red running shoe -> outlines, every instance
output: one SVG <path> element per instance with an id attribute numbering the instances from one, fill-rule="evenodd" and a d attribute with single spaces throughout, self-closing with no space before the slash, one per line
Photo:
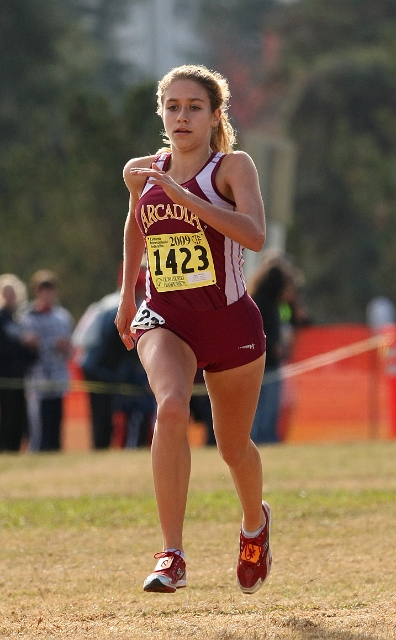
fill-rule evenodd
<path id="1" fill-rule="evenodd" d="M 272 562 L 272 555 L 269 545 L 269 541 L 271 521 L 270 506 L 263 500 L 262 506 L 266 520 L 265 526 L 259 535 L 254 538 L 249 538 L 244 536 L 241 529 L 240 538 L 240 553 L 237 566 L 237 581 L 240 588 L 245 594 L 252 594 L 259 590 L 264 583 L 270 571 Z"/>
<path id="2" fill-rule="evenodd" d="M 158 561 L 153 573 L 148 576 L 144 582 L 143 589 L 147 592 L 174 593 L 177 589 L 186 587 L 187 583 L 186 576 L 186 565 L 180 551 L 165 551 L 154 554 L 154 556 Z"/>

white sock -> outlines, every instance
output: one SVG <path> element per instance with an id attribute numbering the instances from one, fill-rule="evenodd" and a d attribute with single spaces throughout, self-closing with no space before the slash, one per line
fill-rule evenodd
<path id="1" fill-rule="evenodd" d="M 264 523 L 260 528 L 253 532 L 249 532 L 245 530 L 243 526 L 242 527 L 242 532 L 245 537 L 250 538 L 254 538 L 258 536 L 263 530 L 265 526 L 266 523 Z"/>
<path id="2" fill-rule="evenodd" d="M 170 552 L 178 552 L 184 560 L 185 558 L 185 553 L 182 551 L 178 549 L 174 548 L 171 548 L 167 549 L 163 552 L 165 553 L 169 551 Z"/>

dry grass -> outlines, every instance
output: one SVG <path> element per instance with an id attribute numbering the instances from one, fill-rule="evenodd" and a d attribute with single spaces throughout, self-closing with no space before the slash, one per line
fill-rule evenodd
<path id="1" fill-rule="evenodd" d="M 396 442 L 379 442 L 370 444 L 265 447 L 261 451 L 266 473 L 266 496 L 273 506 L 273 571 L 265 587 L 252 597 L 241 594 L 234 581 L 240 514 L 227 471 L 214 449 L 194 449 L 191 491 L 185 530 L 189 586 L 173 595 L 145 594 L 140 585 L 154 565 L 153 554 L 161 545 L 153 501 L 149 454 L 146 450 L 38 456 L 1 456 L 0 568 L 0 638 L 71 638 L 78 640 L 93 638 L 232 640 L 284 639 L 289 640 L 388 640 L 396 638 L 396 471 L 395 466 Z"/>

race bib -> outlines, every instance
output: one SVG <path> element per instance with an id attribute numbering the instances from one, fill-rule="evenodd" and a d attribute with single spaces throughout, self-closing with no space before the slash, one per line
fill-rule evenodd
<path id="1" fill-rule="evenodd" d="M 152 281 L 157 291 L 162 292 L 174 290 L 182 290 L 211 285 L 216 283 L 216 277 L 212 255 L 208 242 L 203 232 L 195 233 L 181 233 L 146 236 L 147 248 L 149 265 Z"/>
<path id="2" fill-rule="evenodd" d="M 141 329 L 145 330 L 149 329 L 165 324 L 165 319 L 161 316 L 152 310 L 147 306 L 146 301 L 143 301 L 140 306 L 131 324 L 131 330 Z"/>

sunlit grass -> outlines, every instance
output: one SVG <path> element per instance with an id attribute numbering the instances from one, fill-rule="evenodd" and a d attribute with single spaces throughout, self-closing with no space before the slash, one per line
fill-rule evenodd
<path id="1" fill-rule="evenodd" d="M 150 494 L 137 497 L 113 495 L 86 495 L 73 498 L 42 498 L 1 500 L 0 505 L 0 527 L 6 528 L 43 527 L 47 528 L 86 527 L 118 528 L 134 526 L 155 526 L 158 522 L 155 498 Z M 336 519 L 345 516 L 361 515 L 366 511 L 372 513 L 386 505 L 392 506 L 396 505 L 396 490 L 312 490 L 308 491 L 272 491 L 265 494 L 265 498 L 271 503 L 275 521 L 303 518 L 317 519 L 330 518 Z M 241 516 L 240 505 L 234 491 L 192 491 L 189 496 L 186 517 L 186 522 L 218 523 L 231 522 L 239 523 Z"/>
<path id="2" fill-rule="evenodd" d="M 192 450 L 192 471 L 184 534 L 189 586 L 173 595 L 147 594 L 142 590 L 143 580 L 156 563 L 152 555 L 161 549 L 162 541 L 154 495 L 149 450 L 116 451 L 39 455 L 0 455 L 0 638 L 46 638 L 154 640 L 176 640 L 183 637 L 203 640 L 396 640 L 396 563 L 395 559 L 396 537 L 396 442 L 260 447 L 264 470 L 264 498 L 271 504 L 273 516 L 272 536 L 273 568 L 266 585 L 254 596 L 244 596 L 237 587 L 235 576 L 241 510 L 228 470 L 214 447 Z"/>

